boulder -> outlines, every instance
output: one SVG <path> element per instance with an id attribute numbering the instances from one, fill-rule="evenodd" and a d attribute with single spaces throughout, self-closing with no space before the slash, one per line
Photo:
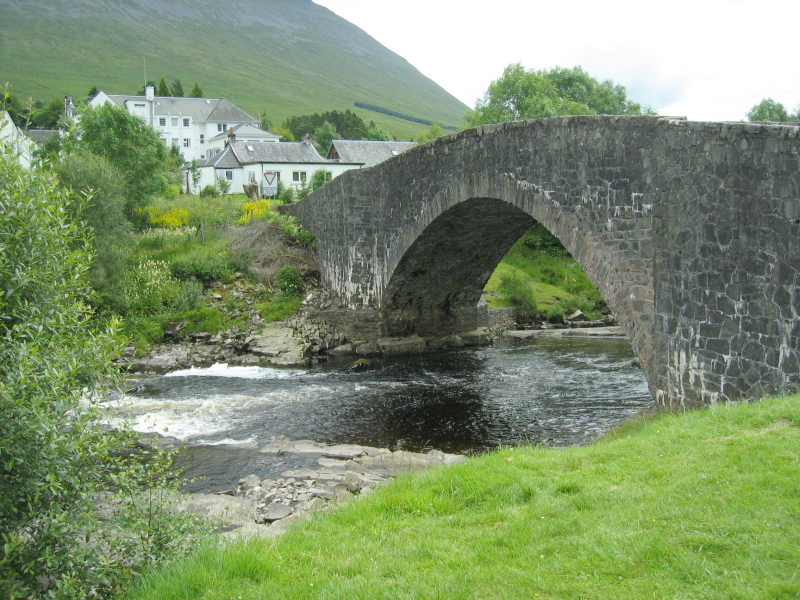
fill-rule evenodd
<path id="1" fill-rule="evenodd" d="M 268 323 L 258 334 L 253 335 L 248 345 L 248 350 L 251 354 L 261 357 L 263 361 L 277 365 L 296 365 L 307 364 L 310 356 L 311 345 L 294 336 L 292 329 L 282 323 Z"/>
<path id="2" fill-rule="evenodd" d="M 136 372 L 143 372 L 164 373 L 175 370 L 189 367 L 191 363 L 188 352 L 180 346 L 166 346 L 159 348 L 157 353 L 146 356 L 134 361 L 131 367 L 131 371 Z"/>
<path id="3" fill-rule="evenodd" d="M 482 346 L 491 345 L 492 341 L 491 335 L 486 328 L 478 328 L 476 330 L 460 334 L 460 338 L 462 339 L 465 346 Z"/>
<path id="4" fill-rule="evenodd" d="M 450 348 L 460 348 L 465 345 L 464 340 L 459 336 L 454 334 L 449 336 L 430 341 L 428 344 L 429 348 L 436 350 Z"/>
<path id="5" fill-rule="evenodd" d="M 376 343 L 382 355 L 387 356 L 396 356 L 418 354 L 426 351 L 427 346 L 423 338 L 415 335 L 401 338 L 386 338 L 378 339 Z"/>

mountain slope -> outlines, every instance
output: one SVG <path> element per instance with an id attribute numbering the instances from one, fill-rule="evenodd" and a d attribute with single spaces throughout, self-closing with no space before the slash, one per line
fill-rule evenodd
<path id="1" fill-rule="evenodd" d="M 83 99 L 92 85 L 110 93 L 133 93 L 143 86 L 145 67 L 148 79 L 180 79 L 187 92 L 197 80 L 207 97 L 225 97 L 252 114 L 264 113 L 277 125 L 288 116 L 328 110 L 353 110 L 366 120 L 373 119 L 398 136 L 406 138 L 424 126 L 353 107 L 356 100 L 447 125 L 459 125 L 467 107 L 404 60 L 354 25 L 308 0 L 49 0 L 0 0 L 0 83 L 10 82 L 12 94 L 45 100 L 67 94 Z"/>

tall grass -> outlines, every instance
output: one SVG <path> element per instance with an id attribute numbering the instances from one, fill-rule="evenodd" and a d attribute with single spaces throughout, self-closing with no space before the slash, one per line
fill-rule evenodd
<path id="1" fill-rule="evenodd" d="M 628 600 L 676 598 L 700 599 L 800 598 L 800 395 L 787 398 L 660 417 L 631 426 L 590 447 L 559 449 L 536 447 L 508 448 L 473 459 L 462 465 L 403 476 L 372 495 L 293 529 L 285 537 L 200 548 L 192 557 L 150 574 L 125 597 L 131 600 L 265 598 L 288 599 L 324 598 L 373 599 L 383 598 L 470 599 L 597 598 Z"/>

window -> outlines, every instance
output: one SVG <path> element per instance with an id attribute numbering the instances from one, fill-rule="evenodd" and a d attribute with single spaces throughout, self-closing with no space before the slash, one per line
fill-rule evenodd
<path id="1" fill-rule="evenodd" d="M 293 181 L 296 182 L 303 182 L 303 184 L 306 180 L 307 173 L 303 171 L 294 171 L 293 174 Z"/>
<path id="2" fill-rule="evenodd" d="M 228 127 L 227 124 L 222 123 L 218 123 L 217 126 L 217 128 L 218 132 L 222 132 L 227 131 Z"/>
<path id="3" fill-rule="evenodd" d="M 190 146 L 190 138 L 183 138 L 183 147 L 185 148 L 189 148 Z"/>
<path id="4" fill-rule="evenodd" d="M 146 107 L 146 104 L 139 103 L 135 103 L 134 106 L 137 107 L 142 108 Z"/>
<path id="5" fill-rule="evenodd" d="M 178 126 L 178 119 L 177 117 L 173 117 L 172 119 L 171 117 L 171 126 L 176 127 Z"/>
<path id="6" fill-rule="evenodd" d="M 232 181 L 233 179 L 233 174 L 232 170 L 226 170 L 225 173 L 225 177 L 228 181 Z"/>
<path id="7" fill-rule="evenodd" d="M 166 118 L 159 118 L 159 126 L 164 127 L 166 126 Z"/>
<path id="8" fill-rule="evenodd" d="M 177 138 L 172 138 L 172 145 L 177 147 L 179 144 L 179 139 Z"/>
<path id="9" fill-rule="evenodd" d="M 184 118 L 183 121 L 183 126 L 185 127 L 189 127 L 190 123 L 190 119 L 188 118 Z"/>
<path id="10" fill-rule="evenodd" d="M 204 134 L 200 134 L 199 139 L 200 144 L 204 144 Z"/>

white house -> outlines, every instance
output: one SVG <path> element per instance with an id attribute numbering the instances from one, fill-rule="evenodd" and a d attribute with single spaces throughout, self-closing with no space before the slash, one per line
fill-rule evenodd
<path id="1" fill-rule="evenodd" d="M 232 141 L 219 153 L 203 161 L 197 163 L 201 176 L 199 188 L 215 184 L 218 178 L 231 182 L 230 193 L 243 193 L 243 185 L 257 183 L 263 188 L 268 184 L 282 182 L 284 186 L 298 188 L 310 182 L 314 172 L 320 170 L 328 172 L 332 178 L 359 165 L 331 161 L 321 157 L 309 141 L 297 142 L 263 143 L 240 141 Z"/>
<path id="2" fill-rule="evenodd" d="M 298 188 L 310 182 L 315 171 L 327 171 L 332 179 L 349 170 L 373 166 L 418 145 L 414 142 L 334 140 L 326 158 L 321 157 L 309 140 L 293 142 L 266 143 L 254 141 L 241 141 L 235 133 L 231 131 L 225 147 L 205 160 L 197 163 L 201 176 L 198 189 L 215 184 L 218 179 L 223 179 L 231 183 L 229 193 L 243 193 L 243 185 L 258 183 L 262 189 L 262 194 L 267 195 L 264 191 L 265 185 L 282 182 L 284 186 Z"/>
<path id="3" fill-rule="evenodd" d="M 240 109 L 226 99 L 212 98 L 162 97 L 154 96 L 154 86 L 146 86 L 145 96 L 131 95 L 109 95 L 101 91 L 88 103 L 92 106 L 98 106 L 108 103 L 113 103 L 123 107 L 131 113 L 140 116 L 148 124 L 158 131 L 161 138 L 166 144 L 178 147 L 186 161 L 205 159 L 209 157 L 209 140 L 226 134 L 229 129 L 242 126 L 257 126 L 258 120 Z"/>
<path id="4" fill-rule="evenodd" d="M 4 111 L 0 111 L 0 141 L 9 145 L 12 152 L 16 155 L 16 159 L 24 168 L 30 168 L 32 157 L 32 153 L 35 146 L 34 142 L 23 133 L 13 122 L 8 113 Z"/>
<path id="5" fill-rule="evenodd" d="M 206 158 L 210 158 L 222 151 L 230 141 L 237 141 L 250 143 L 279 142 L 281 137 L 280 135 L 269 132 L 249 124 L 242 124 L 234 127 L 230 127 L 226 132 L 223 132 L 207 140 L 208 145 Z"/>

